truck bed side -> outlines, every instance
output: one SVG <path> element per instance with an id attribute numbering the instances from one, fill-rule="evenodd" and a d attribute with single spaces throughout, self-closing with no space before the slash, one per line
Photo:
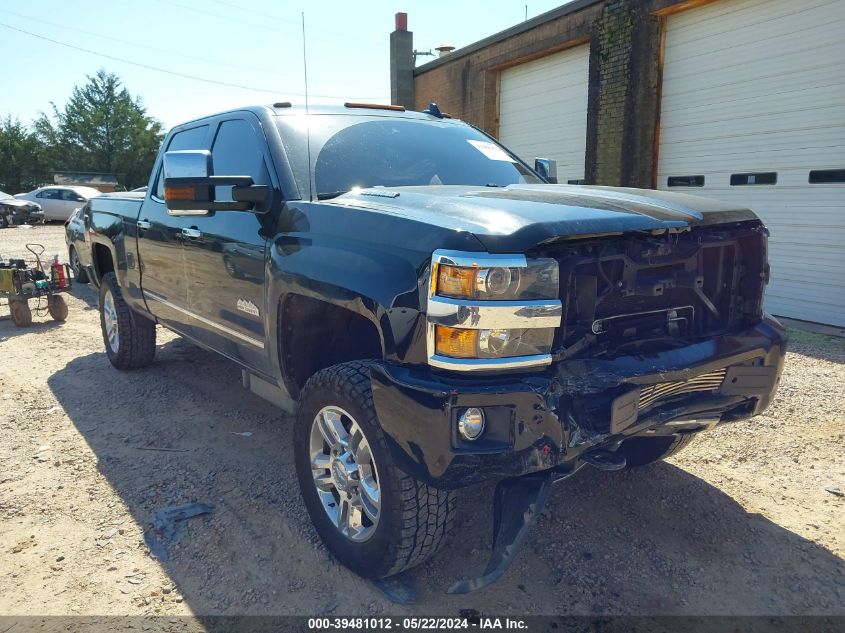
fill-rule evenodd
<path id="1" fill-rule="evenodd" d="M 147 311 L 141 292 L 137 248 L 137 221 L 145 195 L 143 192 L 127 192 L 122 194 L 98 196 L 90 200 L 89 236 L 91 240 L 91 259 L 95 275 L 93 280 L 98 287 L 102 278 L 108 272 L 115 272 L 126 301 L 136 310 L 143 312 Z"/>

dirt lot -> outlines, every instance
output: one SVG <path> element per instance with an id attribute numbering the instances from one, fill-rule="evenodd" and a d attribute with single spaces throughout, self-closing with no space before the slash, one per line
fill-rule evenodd
<path id="1" fill-rule="evenodd" d="M 70 299 L 70 319 L 61 326 L 42 315 L 30 329 L 17 330 L 0 306 L 0 602 L 0 614 L 433 614 L 456 615 L 462 608 L 492 614 L 845 614 L 845 365 L 845 341 L 796 332 L 778 398 L 765 416 L 713 430 L 671 461 L 619 475 L 586 470 L 556 488 L 530 540 L 505 578 L 487 591 L 459 598 L 443 594 L 450 582 L 482 568 L 489 538 L 492 487 L 462 491 L 457 528 L 444 554 L 407 576 L 417 593 L 414 605 L 397 605 L 331 559 L 311 527 L 297 489 L 290 444 L 291 420 L 240 387 L 237 367 L 160 331 L 156 364 L 139 372 L 121 373 L 112 369 L 104 356 L 94 290 L 78 286 Z M 151 557 L 142 535 L 156 509 L 194 501 L 214 504 L 212 514 L 192 519 L 165 563 Z M 23 255 L 25 241 L 44 241 L 48 253 L 64 252 L 63 227 L 0 230 L 0 256 Z"/>

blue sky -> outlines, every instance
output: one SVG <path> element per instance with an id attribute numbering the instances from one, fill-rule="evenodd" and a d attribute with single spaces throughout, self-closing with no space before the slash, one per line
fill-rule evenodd
<path id="1" fill-rule="evenodd" d="M 283 100 L 301 101 L 304 90 L 300 13 L 305 11 L 309 85 L 312 100 L 351 99 L 390 102 L 388 43 L 396 11 L 406 11 L 417 50 L 428 50 L 444 42 L 460 47 L 523 21 L 526 2 L 498 0 L 428 0 L 424 2 L 376 0 L 362 2 L 279 0 L 102 0 L 0 0 L 0 23 L 31 34 L 0 26 L 0 115 L 10 114 L 30 123 L 42 111 L 49 111 L 51 101 L 63 106 L 73 87 L 102 67 L 119 75 L 133 95 L 141 96 L 150 113 L 168 127 L 197 116 L 237 106 Z M 60 45 L 34 35 L 124 60 L 243 87 L 218 85 L 170 75 Z M 566 0 L 529 0 L 528 15 L 532 17 L 566 3 Z M 434 58 L 420 57 L 420 64 Z"/>

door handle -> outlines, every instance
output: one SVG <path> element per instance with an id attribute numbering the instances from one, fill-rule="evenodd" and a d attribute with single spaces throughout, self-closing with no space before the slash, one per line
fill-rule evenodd
<path id="1" fill-rule="evenodd" d="M 152 226 L 151 222 L 144 220 L 139 220 L 137 223 L 137 227 L 142 230 L 149 230 Z"/>
<path id="2" fill-rule="evenodd" d="M 194 239 L 194 240 L 198 239 L 202 237 L 202 232 L 197 229 L 191 228 L 183 228 L 181 232 L 182 236 L 189 239 Z"/>

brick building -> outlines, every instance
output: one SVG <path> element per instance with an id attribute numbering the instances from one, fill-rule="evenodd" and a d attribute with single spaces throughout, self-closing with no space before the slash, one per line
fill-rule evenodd
<path id="1" fill-rule="evenodd" d="M 837 0 L 577 0 L 414 68 L 413 39 L 404 16 L 391 36 L 391 83 L 394 102 L 420 111 L 433 101 L 444 111 L 476 125 L 496 137 L 531 164 L 536 155 L 558 160 L 560 182 L 668 189 L 733 201 L 756 210 L 771 229 L 770 252 L 773 273 L 766 308 L 779 315 L 845 328 L 845 64 L 845 2 Z"/>

